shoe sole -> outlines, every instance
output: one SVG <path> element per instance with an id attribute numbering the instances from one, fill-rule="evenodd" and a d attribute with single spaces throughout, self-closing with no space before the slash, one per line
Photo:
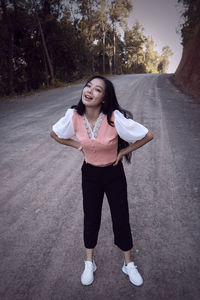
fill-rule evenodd
<path id="1" fill-rule="evenodd" d="M 137 286 L 141 286 L 143 284 L 143 280 L 142 283 L 139 284 L 130 279 L 130 276 L 129 279 L 131 282 L 132 283 Z M 122 269 L 123 273 L 127 275 L 128 276 L 129 276 L 127 272 L 125 267 L 123 265 Z"/>

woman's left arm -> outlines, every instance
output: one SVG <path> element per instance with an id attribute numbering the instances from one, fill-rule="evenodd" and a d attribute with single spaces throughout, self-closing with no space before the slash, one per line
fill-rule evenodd
<path id="1" fill-rule="evenodd" d="M 153 139 L 153 133 L 152 135 L 151 131 L 147 131 L 149 132 L 145 135 L 145 137 L 140 140 L 138 140 L 134 143 L 125 148 L 121 149 L 119 153 L 118 154 L 117 159 L 113 165 L 114 165 L 114 166 L 118 164 L 118 163 L 123 157 L 124 156 L 129 153 L 136 150 L 141 147 L 145 145 L 147 143 Z"/>

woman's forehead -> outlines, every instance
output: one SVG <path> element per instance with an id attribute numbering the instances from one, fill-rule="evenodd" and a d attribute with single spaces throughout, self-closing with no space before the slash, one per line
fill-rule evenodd
<path id="1" fill-rule="evenodd" d="M 95 78 L 93 79 L 90 81 L 89 81 L 92 85 L 99 86 L 103 88 L 105 87 L 105 84 L 103 80 L 99 78 Z"/>

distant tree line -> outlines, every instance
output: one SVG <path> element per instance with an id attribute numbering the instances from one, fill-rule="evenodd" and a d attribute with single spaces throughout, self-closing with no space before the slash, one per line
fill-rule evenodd
<path id="1" fill-rule="evenodd" d="M 71 82 L 87 75 L 96 73 L 109 74 L 145 73 L 166 72 L 169 64 L 169 57 L 173 54 L 168 45 L 164 46 L 161 55 L 154 49 L 154 40 L 144 35 L 144 29 L 137 20 L 130 29 L 127 25 L 126 20 L 133 8 L 130 0 L 112 0 L 108 1 L 100 0 L 79 0 L 75 1 L 69 0 L 0 0 L 0 96 L 23 93 L 43 87 L 58 86 L 63 82 Z"/>

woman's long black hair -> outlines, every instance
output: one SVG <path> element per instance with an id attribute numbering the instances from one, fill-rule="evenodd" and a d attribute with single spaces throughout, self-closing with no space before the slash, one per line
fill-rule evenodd
<path id="1" fill-rule="evenodd" d="M 110 126 L 114 126 L 114 122 L 111 119 L 112 114 L 114 110 L 119 110 L 126 118 L 130 118 L 133 119 L 132 113 L 122 108 L 121 107 L 118 102 L 117 99 L 114 87 L 111 81 L 104 77 L 99 75 L 96 75 L 87 80 L 86 84 L 83 88 L 92 80 L 97 78 L 103 80 L 105 84 L 105 88 L 104 103 L 102 103 L 102 106 L 101 111 L 105 114 L 107 115 L 107 120 Z M 76 109 L 79 115 L 83 115 L 85 112 L 85 106 L 82 101 L 82 97 L 77 105 L 72 106 L 72 108 Z M 119 137 L 118 138 L 118 152 L 122 149 L 128 146 L 130 144 Z M 126 160 L 129 164 L 131 161 L 131 153 L 125 155 Z"/>

